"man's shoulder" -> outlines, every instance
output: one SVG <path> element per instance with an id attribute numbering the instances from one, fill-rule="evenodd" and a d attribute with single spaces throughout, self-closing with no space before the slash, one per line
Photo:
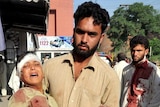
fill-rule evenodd
<path id="1" fill-rule="evenodd" d="M 135 68 L 134 64 L 131 63 L 127 65 L 123 68 L 123 69 L 124 74 L 126 72 L 130 72 L 135 70 Z"/>
<path id="2" fill-rule="evenodd" d="M 160 68 L 156 65 L 157 64 L 150 61 L 148 61 L 148 66 L 153 68 L 153 69 L 157 71 L 157 70 L 160 71 Z"/>
<path id="3" fill-rule="evenodd" d="M 130 64 L 125 61 L 125 60 L 121 60 L 119 63 L 125 64 L 129 65 Z"/>
<path id="4" fill-rule="evenodd" d="M 122 66 L 124 67 L 130 64 L 128 63 L 127 62 L 123 60 L 124 61 L 121 61 L 115 64 L 114 67 L 117 67 Z"/>
<path id="5" fill-rule="evenodd" d="M 108 64 L 101 59 L 102 58 L 97 57 L 97 62 L 96 62 L 98 66 L 98 69 L 101 69 L 97 71 L 99 71 L 105 75 L 109 77 L 108 78 L 112 79 L 111 80 L 116 77 L 117 79 L 117 75 L 113 68 Z"/>
<path id="6" fill-rule="evenodd" d="M 68 54 L 60 55 L 62 56 L 57 56 L 53 58 L 48 59 L 45 63 L 52 63 L 61 61 L 66 59 L 66 60 L 70 58 L 71 56 L 71 55 L 67 53 Z"/>

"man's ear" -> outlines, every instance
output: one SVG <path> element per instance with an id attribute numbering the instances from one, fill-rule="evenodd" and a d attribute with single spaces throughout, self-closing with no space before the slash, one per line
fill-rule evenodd
<path id="1" fill-rule="evenodd" d="M 102 33 L 100 38 L 100 42 L 99 43 L 101 44 L 104 38 L 105 34 L 106 33 Z"/>
<path id="2" fill-rule="evenodd" d="M 149 49 L 146 49 L 145 51 L 145 55 L 147 55 L 149 53 Z"/>

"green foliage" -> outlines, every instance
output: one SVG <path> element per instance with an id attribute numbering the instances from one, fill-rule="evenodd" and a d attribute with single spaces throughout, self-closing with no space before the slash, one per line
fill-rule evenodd
<path id="1" fill-rule="evenodd" d="M 157 65 L 160 65 L 160 55 L 155 55 L 149 58 L 149 60 L 153 62 L 157 63 Z"/>
<path id="2" fill-rule="evenodd" d="M 154 39 L 150 39 L 149 41 L 151 48 L 150 52 L 151 50 L 151 56 L 158 55 L 160 55 L 160 47 L 159 42 L 160 44 L 160 39 L 156 38 L 152 38 Z"/>
<path id="3" fill-rule="evenodd" d="M 110 39 L 112 40 L 114 49 L 113 51 L 119 50 L 123 48 L 121 47 L 125 45 L 126 41 L 128 38 L 128 36 L 133 36 L 141 34 L 142 35 L 146 35 L 147 37 L 151 34 L 153 35 L 155 34 L 160 35 L 160 20 L 159 22 L 160 16 L 160 12 L 156 11 L 153 7 L 154 6 L 147 5 L 143 5 L 143 3 L 134 3 L 134 4 L 126 6 L 127 5 L 119 7 L 118 9 L 114 11 L 114 15 L 111 17 L 110 26 L 111 24 L 109 31 L 106 33 L 108 34 Z M 160 46 L 158 46 L 158 42 L 160 43 L 159 39 L 155 39 L 150 40 L 150 42 L 153 48 L 154 47 L 152 51 L 154 55 L 156 55 L 160 54 Z"/>

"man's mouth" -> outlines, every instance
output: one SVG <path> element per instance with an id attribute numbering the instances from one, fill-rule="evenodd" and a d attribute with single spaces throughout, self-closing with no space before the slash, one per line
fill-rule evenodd
<path id="1" fill-rule="evenodd" d="M 84 44 L 84 46 L 82 43 L 80 46 L 79 44 L 79 48 L 82 50 L 87 50 L 88 48 L 88 46 Z"/>

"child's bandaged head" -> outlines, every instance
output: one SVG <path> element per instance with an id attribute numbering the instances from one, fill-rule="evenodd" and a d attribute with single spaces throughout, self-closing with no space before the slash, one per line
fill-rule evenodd
<path id="1" fill-rule="evenodd" d="M 20 61 L 17 65 L 17 69 L 19 77 L 21 75 L 21 71 L 25 63 L 31 60 L 37 61 L 41 64 L 42 64 L 40 58 L 39 60 L 38 56 L 32 53 L 29 53 L 25 55 Z"/>

